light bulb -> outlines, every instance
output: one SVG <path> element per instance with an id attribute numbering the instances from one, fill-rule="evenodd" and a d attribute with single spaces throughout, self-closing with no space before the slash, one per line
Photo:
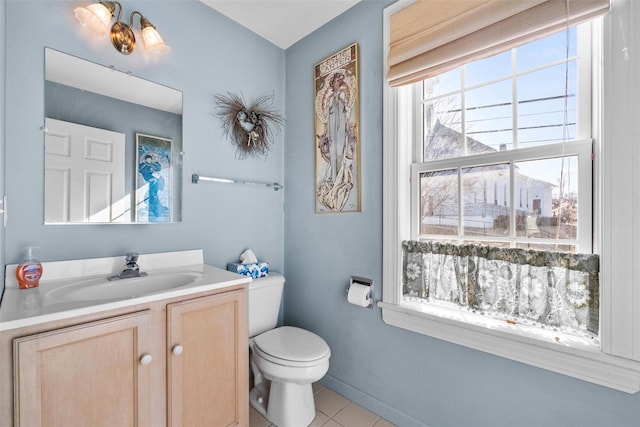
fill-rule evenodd
<path id="1" fill-rule="evenodd" d="M 167 54 L 170 50 L 169 46 L 165 44 L 162 38 L 157 31 L 152 25 L 148 25 L 150 26 L 145 26 L 142 30 L 142 36 L 144 44 L 146 50 L 153 54 L 158 56 Z"/>
<path id="2" fill-rule="evenodd" d="M 102 4 L 98 3 L 94 3 L 85 7 L 79 7 L 74 9 L 75 15 L 76 18 L 81 25 L 86 27 L 98 34 L 102 35 L 108 33 L 109 25 L 113 15 L 109 9 Z"/>

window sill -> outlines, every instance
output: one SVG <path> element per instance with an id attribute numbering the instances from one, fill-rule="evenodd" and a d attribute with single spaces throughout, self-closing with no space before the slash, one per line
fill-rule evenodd
<path id="1" fill-rule="evenodd" d="M 640 362 L 610 355 L 602 352 L 598 344 L 587 340 L 575 339 L 562 337 L 557 343 L 554 338 L 555 332 L 543 332 L 540 337 L 533 337 L 523 328 L 501 322 L 487 319 L 486 325 L 468 323 L 454 315 L 447 317 L 428 312 L 411 303 L 393 304 L 379 301 L 378 306 L 382 308 L 383 319 L 385 323 L 415 332 L 541 368 L 628 393 L 640 392 Z"/>

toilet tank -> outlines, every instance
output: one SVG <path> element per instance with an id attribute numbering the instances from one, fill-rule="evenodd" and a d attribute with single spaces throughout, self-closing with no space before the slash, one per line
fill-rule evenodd
<path id="1" fill-rule="evenodd" d="M 285 281 L 284 276 L 274 272 L 270 272 L 268 276 L 255 279 L 249 284 L 248 297 L 248 327 L 249 337 L 254 337 L 268 330 L 274 329 L 277 325 L 281 302 L 283 288 Z"/>

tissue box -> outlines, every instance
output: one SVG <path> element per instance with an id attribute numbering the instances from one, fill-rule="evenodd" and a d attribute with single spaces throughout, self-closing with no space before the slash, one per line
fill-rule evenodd
<path id="1" fill-rule="evenodd" d="M 239 274 L 249 276 L 253 278 L 257 278 L 267 276 L 269 272 L 269 267 L 268 263 L 264 262 L 260 262 L 256 263 L 250 263 L 246 264 L 238 263 L 227 263 L 227 271 L 232 271 Z"/>

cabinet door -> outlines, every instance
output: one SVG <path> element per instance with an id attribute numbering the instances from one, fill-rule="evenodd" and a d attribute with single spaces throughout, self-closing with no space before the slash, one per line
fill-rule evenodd
<path id="1" fill-rule="evenodd" d="M 246 305 L 246 289 L 235 291 L 195 299 L 168 305 L 168 419 L 171 426 L 248 426 L 248 347 Z"/>
<path id="2" fill-rule="evenodd" d="M 15 410 L 15 425 L 28 427 L 43 426 L 130 426 L 149 425 L 149 363 L 148 312 L 141 312 L 25 337 L 14 340 Z"/>

